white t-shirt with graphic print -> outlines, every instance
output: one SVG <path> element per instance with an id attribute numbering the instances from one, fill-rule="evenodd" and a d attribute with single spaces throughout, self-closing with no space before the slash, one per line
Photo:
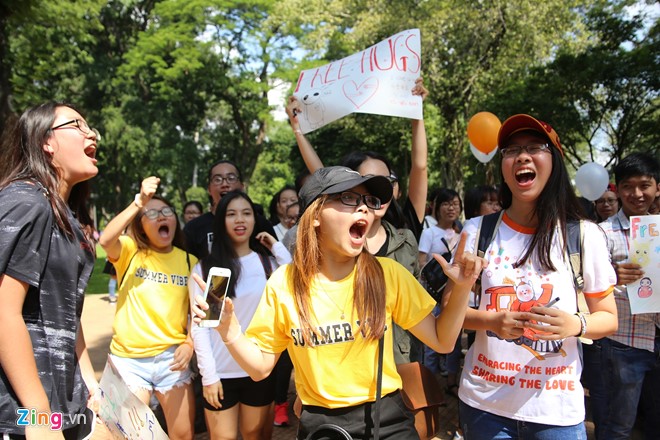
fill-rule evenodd
<path id="1" fill-rule="evenodd" d="M 525 329 L 525 334 L 516 340 L 501 340 L 493 332 L 477 331 L 476 341 L 466 355 L 459 392 L 460 399 L 472 407 L 512 419 L 542 424 L 566 426 L 578 424 L 584 420 L 584 397 L 580 379 L 582 368 L 579 358 L 577 338 L 572 337 L 559 341 L 539 341 L 531 329 Z M 513 266 L 523 254 L 535 230 L 515 224 L 505 213 L 503 219 L 485 255 L 490 264 L 482 273 L 482 295 L 479 310 L 493 312 L 502 310 L 527 311 L 536 304 L 543 305 L 555 298 L 561 299 L 553 306 L 574 315 L 578 309 L 572 271 L 562 252 L 561 235 L 557 229 L 552 247 L 552 260 L 557 272 L 540 271 L 539 265 L 529 261 L 520 267 Z M 616 277 L 610 262 L 604 234 L 595 223 L 585 222 L 582 257 L 585 296 L 600 297 L 612 293 Z M 475 237 L 481 217 L 467 221 L 464 229 L 469 235 L 466 251 L 474 251 Z"/>

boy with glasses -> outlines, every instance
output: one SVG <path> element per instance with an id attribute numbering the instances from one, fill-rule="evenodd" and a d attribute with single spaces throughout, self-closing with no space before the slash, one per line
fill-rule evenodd
<path id="1" fill-rule="evenodd" d="M 212 224 L 215 210 L 223 195 L 235 190 L 245 191 L 242 175 L 236 164 L 228 160 L 219 160 L 209 168 L 207 189 L 211 202 L 211 211 L 200 216 L 187 223 L 184 228 L 187 246 L 190 253 L 201 259 L 209 254 L 213 240 Z M 276 236 L 271 224 L 263 214 L 263 207 L 255 205 L 257 209 L 255 231 L 260 232 L 266 231 L 273 236 Z"/>

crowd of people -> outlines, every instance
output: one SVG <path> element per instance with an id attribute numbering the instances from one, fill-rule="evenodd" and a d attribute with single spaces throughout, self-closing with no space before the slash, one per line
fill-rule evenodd
<path id="1" fill-rule="evenodd" d="M 660 313 L 631 314 L 627 286 L 645 277 L 644 270 L 630 259 L 630 217 L 659 213 L 660 177 L 658 158 L 644 153 L 630 153 L 613 168 L 614 183 L 607 186 L 588 214 L 572 187 L 558 134 L 546 123 L 526 114 L 514 115 L 503 123 L 498 133 L 501 179 L 499 185 L 466 189 L 464 199 L 455 187 L 428 191 L 427 139 L 423 120 L 413 120 L 409 180 L 403 184 L 387 158 L 375 151 L 353 151 L 334 166 L 325 165 L 298 125 L 305 108 L 292 96 L 286 106 L 296 142 L 309 173 L 276 193 L 267 212 L 247 196 L 240 168 L 228 159 L 213 163 L 208 172 L 209 211 L 197 202 L 187 202 L 179 218 L 173 205 L 158 193 L 160 178 L 146 176 L 132 202 L 109 222 L 98 240 L 114 272 L 111 296 L 117 302 L 109 357 L 129 388 L 146 404 L 158 399 L 170 439 L 192 439 L 199 417 L 213 439 L 267 439 L 275 426 L 290 425 L 290 404 L 299 420 L 297 439 L 317 438 L 320 425 L 357 439 L 417 439 L 416 421 L 403 402 L 397 364 L 419 361 L 437 375 L 446 374 L 447 393 L 456 396 L 460 420 L 455 439 L 585 439 L 585 387 L 589 396 L 596 439 L 627 439 L 639 419 L 647 438 L 657 438 L 660 427 Z M 95 396 L 98 386 L 86 349 L 80 318 L 94 259 L 94 229 L 88 213 L 89 180 L 95 176 L 98 135 L 77 109 L 65 103 L 47 103 L 26 110 L 3 142 L 0 169 L 0 391 L 0 432 L 5 439 L 86 438 L 95 427 Z M 218 327 L 199 326 L 209 307 L 204 297 L 207 276 L 213 267 L 230 268 L 231 276 Z M 419 283 L 420 268 L 437 260 L 449 280 L 438 302 Z M 66 414 L 61 431 L 40 424 L 17 424 L 17 414 L 24 408 L 47 414 Z M 574 225 L 579 225 L 579 268 L 568 261 Z M 290 403 L 287 393 L 293 369 L 297 399 Z M 419 79 L 411 93 L 424 99 L 428 93 Z M 467 352 L 461 345 L 463 330 L 469 334 Z"/>

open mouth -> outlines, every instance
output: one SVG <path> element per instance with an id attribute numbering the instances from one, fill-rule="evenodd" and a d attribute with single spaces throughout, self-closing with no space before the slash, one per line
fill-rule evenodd
<path id="1" fill-rule="evenodd" d="M 239 227 L 234 228 L 234 232 L 238 235 L 244 235 L 246 232 L 246 227 L 239 226 Z"/>
<path id="2" fill-rule="evenodd" d="M 165 238 L 169 237 L 169 235 L 170 229 L 168 225 L 164 224 L 159 227 L 158 232 L 161 237 Z"/>
<path id="3" fill-rule="evenodd" d="M 95 160 L 96 146 L 94 145 L 90 145 L 89 147 L 85 148 L 84 153 L 86 156 L 90 158 Z"/>
<path id="4" fill-rule="evenodd" d="M 366 235 L 368 228 L 368 223 L 364 220 L 359 220 L 350 227 L 349 232 L 353 239 L 362 239 Z"/>
<path id="5" fill-rule="evenodd" d="M 516 172 L 515 177 L 516 181 L 523 184 L 532 182 L 535 178 L 537 174 L 533 171 L 529 169 L 523 169 Z"/>

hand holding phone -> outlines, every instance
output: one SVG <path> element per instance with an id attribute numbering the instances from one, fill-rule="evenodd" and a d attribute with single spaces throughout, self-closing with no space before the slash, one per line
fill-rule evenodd
<path id="1" fill-rule="evenodd" d="M 216 267 L 212 267 L 209 271 L 208 277 L 206 283 L 206 289 L 204 293 L 204 298 L 210 307 L 206 311 L 206 317 L 201 320 L 199 324 L 200 327 L 218 327 L 224 307 L 225 300 L 231 275 L 231 271 L 226 268 Z"/>

